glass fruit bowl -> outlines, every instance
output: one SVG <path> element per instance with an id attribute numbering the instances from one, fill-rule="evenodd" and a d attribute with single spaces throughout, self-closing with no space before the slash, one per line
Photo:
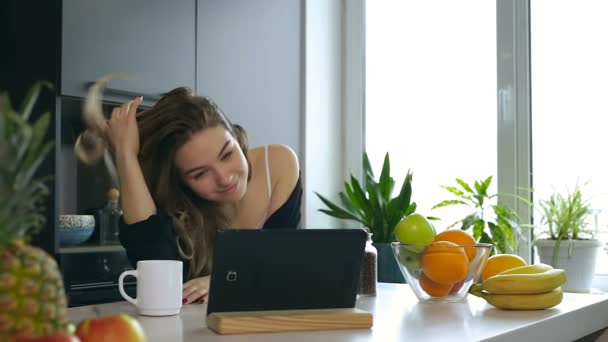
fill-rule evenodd
<path id="1" fill-rule="evenodd" d="M 421 301 L 458 302 L 466 298 L 469 288 L 479 280 L 492 248 L 492 244 L 484 243 L 468 246 L 462 246 L 446 241 L 437 241 L 430 245 L 422 245 L 402 244 L 394 241 L 391 246 L 401 271 L 417 298 Z"/>

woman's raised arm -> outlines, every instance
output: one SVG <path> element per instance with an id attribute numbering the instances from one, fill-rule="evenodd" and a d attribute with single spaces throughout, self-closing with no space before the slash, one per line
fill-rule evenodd
<path id="1" fill-rule="evenodd" d="M 141 167 L 139 163 L 138 156 L 140 146 L 139 135 L 136 118 L 136 112 L 137 108 L 141 103 L 144 97 L 139 97 L 113 109 L 108 125 L 106 133 L 113 150 L 115 157 L 121 191 L 123 215 L 124 223 L 131 224 L 145 220 L 156 213 L 156 207 L 145 181 Z"/>

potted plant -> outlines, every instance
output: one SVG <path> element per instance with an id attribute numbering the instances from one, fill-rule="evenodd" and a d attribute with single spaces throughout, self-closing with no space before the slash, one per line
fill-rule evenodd
<path id="1" fill-rule="evenodd" d="M 583 197 L 582 191 L 577 183 L 574 190 L 566 194 L 554 193 L 547 199 L 539 201 L 541 216 L 539 227 L 540 232 L 534 242 L 541 262 L 552 265 L 553 267 L 565 269 L 569 280 L 561 287 L 567 291 L 585 292 L 590 290 L 591 285 L 595 271 L 597 253 L 602 245 L 600 241 L 594 239 L 596 231 L 588 228 L 589 221 L 594 214 L 589 201 Z"/>
<path id="2" fill-rule="evenodd" d="M 492 175 L 483 180 L 474 181 L 473 187 L 461 179 L 456 179 L 458 186 L 441 186 L 457 198 L 445 200 L 433 206 L 433 209 L 455 205 L 463 205 L 472 208 L 472 211 L 468 213 L 465 217 L 451 224 L 447 229 L 460 225 L 460 229 L 465 230 L 470 230 L 477 242 L 493 244 L 492 254 L 501 253 L 517 253 L 518 243 L 521 236 L 521 226 L 518 222 L 518 217 L 515 211 L 505 206 L 496 203 L 499 194 L 489 194 L 488 189 L 492 180 Z"/>
<path id="3" fill-rule="evenodd" d="M 315 193 L 328 208 L 318 210 L 335 218 L 355 221 L 360 223 L 369 230 L 372 235 L 373 244 L 378 249 L 378 282 L 389 282 L 404 283 L 405 281 L 398 267 L 390 246 L 391 242 L 396 241 L 395 232 L 396 225 L 406 216 L 415 212 L 416 204 L 411 201 L 411 191 L 412 173 L 408 171 L 397 196 L 392 196 L 396 181 L 390 176 L 390 155 L 386 153 L 379 179 L 375 181 L 375 176 L 366 153 L 363 153 L 363 165 L 364 181 L 362 185 L 352 174 L 349 182 L 345 181 L 345 191 L 338 193 L 341 206 L 332 202 L 325 197 L 316 192 Z"/>
<path id="4" fill-rule="evenodd" d="M 46 83 L 38 82 L 30 89 L 19 111 L 13 108 L 7 92 L 0 92 L 0 270 L 3 280 L 0 285 L 0 300 L 3 304 L 3 322 L 0 326 L 0 340 L 4 341 L 16 336 L 28 337 L 47 336 L 68 332 L 68 324 L 66 312 L 66 301 L 62 277 L 55 260 L 43 250 L 28 244 L 28 239 L 45 225 L 45 218 L 43 214 L 49 190 L 46 184 L 48 177 L 36 178 L 36 171 L 54 145 L 54 141 L 48 141 L 46 137 L 51 117 L 49 113 L 44 113 L 30 123 L 30 116 L 41 89 Z"/>

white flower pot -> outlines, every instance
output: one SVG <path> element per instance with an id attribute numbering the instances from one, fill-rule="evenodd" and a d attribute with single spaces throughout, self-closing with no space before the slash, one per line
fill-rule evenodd
<path id="1" fill-rule="evenodd" d="M 563 291 L 576 292 L 589 292 L 594 277 L 597 255 L 602 243 L 597 240 L 562 240 L 559 249 L 557 265 L 553 265 L 553 252 L 556 240 L 549 240 L 543 239 L 534 241 L 541 263 L 552 265 L 555 268 L 565 269 L 568 280 L 562 287 Z"/>

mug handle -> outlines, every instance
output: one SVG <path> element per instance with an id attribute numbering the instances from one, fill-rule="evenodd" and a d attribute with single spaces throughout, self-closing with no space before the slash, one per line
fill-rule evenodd
<path id="1" fill-rule="evenodd" d="M 125 292 L 124 288 L 124 284 L 123 282 L 125 277 L 130 275 L 135 277 L 136 278 L 138 277 L 137 270 L 127 270 L 129 271 L 124 271 L 119 277 L 119 291 L 122 297 L 126 300 L 130 302 L 135 305 L 137 305 L 137 300 L 131 297 Z"/>

